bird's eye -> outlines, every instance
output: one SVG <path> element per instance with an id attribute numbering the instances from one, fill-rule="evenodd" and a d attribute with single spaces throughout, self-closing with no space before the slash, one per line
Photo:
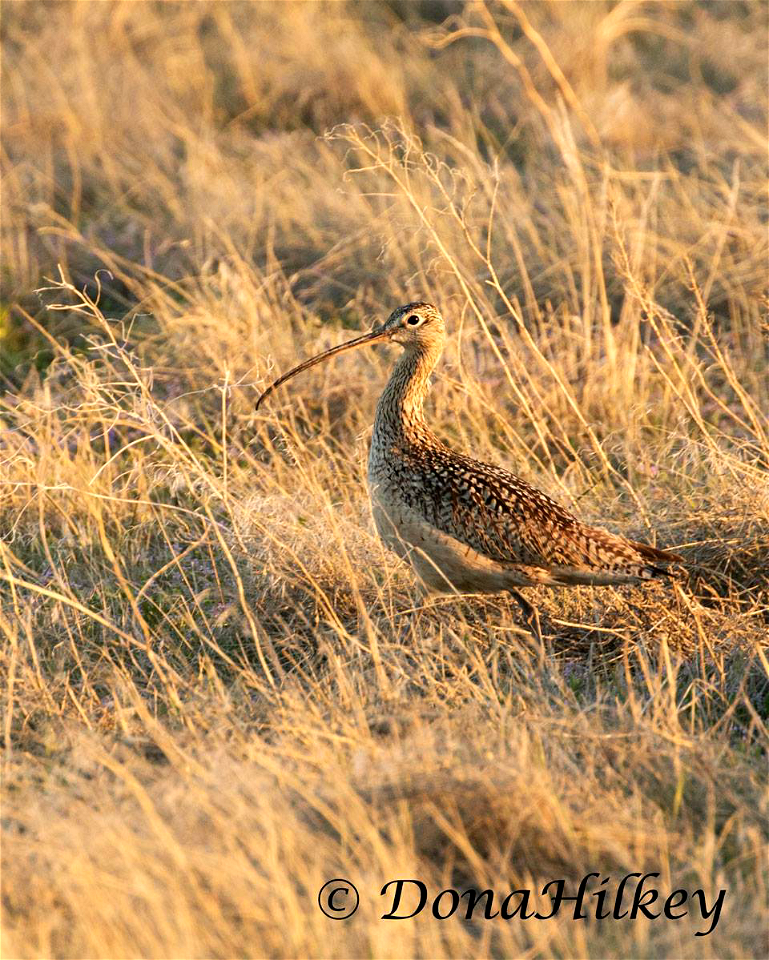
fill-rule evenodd
<path id="1" fill-rule="evenodd" d="M 408 325 L 414 326 L 418 325 L 421 321 L 421 317 L 415 314 L 411 314 L 413 315 L 408 316 L 406 321 Z"/>

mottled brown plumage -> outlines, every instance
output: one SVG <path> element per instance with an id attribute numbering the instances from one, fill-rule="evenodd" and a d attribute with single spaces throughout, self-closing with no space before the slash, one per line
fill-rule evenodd
<path id="1" fill-rule="evenodd" d="M 432 433 L 423 416 L 423 402 L 428 391 L 430 375 L 441 354 L 445 339 L 445 324 L 435 306 L 416 301 L 395 310 L 385 323 L 368 334 L 318 355 L 295 368 L 268 387 L 256 403 L 291 376 L 331 356 L 366 343 L 392 341 L 405 348 L 378 403 L 368 462 L 368 480 L 376 526 L 384 542 L 410 563 L 430 591 L 487 592 L 509 591 L 517 597 L 535 634 L 540 633 L 535 611 L 515 588 L 536 585 L 619 584 L 647 580 L 665 574 L 664 565 L 681 560 L 677 555 L 626 539 L 583 523 L 559 504 L 510 472 L 451 450 Z"/>

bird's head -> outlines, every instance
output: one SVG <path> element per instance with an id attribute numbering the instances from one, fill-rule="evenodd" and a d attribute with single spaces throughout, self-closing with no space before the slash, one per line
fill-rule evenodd
<path id="1" fill-rule="evenodd" d="M 436 307 L 426 302 L 416 301 L 395 309 L 381 327 L 382 332 L 389 335 L 389 339 L 408 349 L 429 347 L 435 344 L 442 345 L 445 337 L 445 325 L 442 317 Z"/>
<path id="2" fill-rule="evenodd" d="M 445 325 L 442 317 L 437 309 L 429 303 L 418 301 L 402 306 L 393 311 L 384 323 L 375 325 L 371 332 L 332 348 L 307 360 L 288 371 L 266 388 L 257 400 L 256 407 L 276 388 L 297 374 L 323 361 L 343 352 L 362 346 L 382 342 L 395 342 L 404 347 L 405 351 L 440 351 L 445 338 Z"/>

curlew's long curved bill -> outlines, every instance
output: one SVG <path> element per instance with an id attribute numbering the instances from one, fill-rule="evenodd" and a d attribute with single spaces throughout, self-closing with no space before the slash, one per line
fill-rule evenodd
<path id="1" fill-rule="evenodd" d="M 375 330 L 367 334 L 329 349 L 307 360 L 291 369 L 276 380 L 265 389 L 256 401 L 255 409 L 259 408 L 264 399 L 278 387 L 296 375 L 323 361 L 346 351 L 364 345 L 389 340 L 390 336 L 389 331 Z"/>

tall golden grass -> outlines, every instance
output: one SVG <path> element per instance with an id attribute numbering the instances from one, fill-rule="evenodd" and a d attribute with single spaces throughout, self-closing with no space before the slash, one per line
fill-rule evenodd
<path id="1" fill-rule="evenodd" d="M 3 5 L 3 243 L 0 327 L 0 664 L 3 673 L 2 950 L 4 957 L 738 957 L 766 955 L 769 554 L 766 144 L 766 5 L 762 3 L 436 3 L 16 3 Z M 365 492 L 365 450 L 376 399 L 393 357 L 372 350 L 311 371 L 253 414 L 256 393 L 279 370 L 418 297 L 438 303 L 452 334 L 430 403 L 434 428 L 453 445 L 508 467 L 595 523 L 681 551 L 689 573 L 678 585 L 533 593 L 551 638 L 549 651 L 534 650 L 506 597 L 424 600 L 411 574 L 375 540 Z M 431 887 L 536 888 L 559 876 L 574 883 L 592 870 L 611 876 L 658 870 L 662 889 L 727 890 L 722 918 L 706 938 L 701 919 L 574 921 L 566 910 L 550 921 L 382 921 L 381 885 L 396 877 L 419 877 Z M 335 924 L 317 909 L 318 888 L 332 877 L 350 877 L 362 895 L 355 918 Z"/>

